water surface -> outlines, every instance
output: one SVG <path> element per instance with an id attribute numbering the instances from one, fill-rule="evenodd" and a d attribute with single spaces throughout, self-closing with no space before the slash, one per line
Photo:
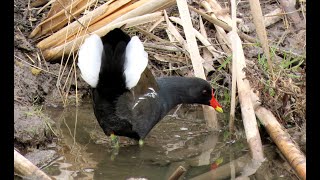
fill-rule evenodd
<path id="1" fill-rule="evenodd" d="M 131 177 L 142 177 L 152 180 L 158 180 L 167 179 L 180 164 L 188 169 L 183 178 L 188 179 L 211 170 L 214 163 L 218 160 L 222 161 L 221 165 L 228 162 L 231 157 L 236 157 L 240 156 L 246 152 L 246 143 L 242 139 L 235 142 L 228 142 L 224 140 L 226 135 L 223 131 L 217 132 L 212 132 L 207 129 L 200 106 L 182 106 L 174 115 L 174 110 L 159 123 L 150 133 L 145 140 L 145 144 L 141 147 L 134 141 L 127 138 L 122 138 L 120 143 L 121 147 L 117 150 L 110 147 L 110 139 L 106 137 L 97 122 L 93 113 L 92 105 L 89 103 L 85 103 L 79 107 L 55 108 L 46 108 L 45 112 L 55 120 L 56 124 L 60 147 L 59 151 L 60 157 L 43 170 L 49 175 L 57 179 L 127 179 Z"/>

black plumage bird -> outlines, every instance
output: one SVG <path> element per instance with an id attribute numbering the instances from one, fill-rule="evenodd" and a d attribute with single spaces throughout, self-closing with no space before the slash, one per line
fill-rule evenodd
<path id="1" fill-rule="evenodd" d="M 78 64 L 83 78 L 92 88 L 94 113 L 101 127 L 108 136 L 112 134 L 120 136 L 124 136 L 139 140 L 144 139 L 151 130 L 172 108 L 181 103 L 190 104 L 196 103 L 211 106 L 219 112 L 222 112 L 222 108 L 214 97 L 213 90 L 208 82 L 200 78 L 174 77 L 166 77 L 155 79 L 151 72 L 147 67 L 148 59 L 148 55 L 144 50 L 143 45 L 137 36 L 131 37 L 118 28 L 116 28 L 101 38 L 96 35 L 89 36 L 81 46 L 79 52 Z"/>

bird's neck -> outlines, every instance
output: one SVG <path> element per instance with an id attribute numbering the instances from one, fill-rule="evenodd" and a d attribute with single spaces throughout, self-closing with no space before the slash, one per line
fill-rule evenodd
<path id="1" fill-rule="evenodd" d="M 189 83 L 187 78 L 181 77 L 164 77 L 166 78 L 161 78 L 157 79 L 160 91 L 159 92 L 159 96 L 161 97 L 162 113 L 162 117 L 166 114 L 173 108 L 177 105 L 180 104 L 186 104 L 193 103 L 193 101 L 192 97 L 188 97 L 190 96 L 187 89 L 185 89 L 186 85 Z"/>

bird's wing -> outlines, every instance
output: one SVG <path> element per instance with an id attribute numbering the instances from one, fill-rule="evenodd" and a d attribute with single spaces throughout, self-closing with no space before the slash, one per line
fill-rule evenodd
<path id="1" fill-rule="evenodd" d="M 119 117 L 123 118 L 128 120 L 132 125 L 133 130 L 137 132 L 140 136 L 144 138 L 147 134 L 158 121 L 160 112 L 161 110 L 158 92 L 159 90 L 158 85 L 155 80 L 152 74 L 147 67 L 141 75 L 141 77 L 137 85 L 129 91 L 124 94 L 125 95 L 120 96 L 116 106 L 116 112 Z"/>

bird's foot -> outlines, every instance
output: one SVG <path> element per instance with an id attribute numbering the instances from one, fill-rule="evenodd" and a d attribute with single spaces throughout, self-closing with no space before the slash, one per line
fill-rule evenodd
<path id="1" fill-rule="evenodd" d="M 111 146 L 114 148 L 119 148 L 120 144 L 119 146 L 119 137 L 113 134 L 110 135 L 111 141 Z"/>
<path id="2" fill-rule="evenodd" d="M 113 161 L 118 154 L 119 152 L 119 146 L 120 148 L 119 141 L 119 137 L 113 134 L 113 133 L 110 135 L 111 143 L 112 150 L 111 155 L 111 157 L 110 157 L 112 161 Z"/>

